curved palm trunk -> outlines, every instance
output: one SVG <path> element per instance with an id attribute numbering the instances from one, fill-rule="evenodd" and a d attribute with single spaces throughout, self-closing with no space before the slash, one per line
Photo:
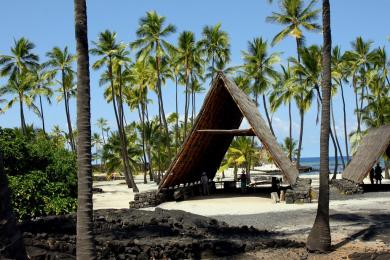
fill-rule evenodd
<path id="1" fill-rule="evenodd" d="M 142 128 L 141 135 L 142 143 L 142 147 L 144 166 L 143 165 L 144 175 L 144 184 L 148 183 L 147 182 L 147 167 L 146 163 L 147 163 L 146 157 L 145 144 L 145 129 L 144 124 L 145 126 L 143 114 L 144 116 L 143 109 L 143 105 L 141 104 L 137 106 L 138 113 Z"/>
<path id="2" fill-rule="evenodd" d="M 87 32 L 87 23 L 86 4 L 85 0 L 74 0 L 76 46 L 77 50 L 77 127 L 79 131 L 78 138 L 77 157 L 78 179 L 78 197 L 77 220 L 76 255 L 78 259 L 96 259 L 93 231 L 93 211 L 92 192 L 91 137 L 90 88 L 89 65 L 88 43 Z"/>
<path id="3" fill-rule="evenodd" d="M 12 212 L 10 193 L 8 186 L 7 178 L 4 171 L 3 158 L 1 151 L 0 153 L 0 232 L 0 255 L 6 258 L 17 259 L 23 260 L 28 259 L 25 248 L 22 235 L 16 224 L 16 220 Z"/>
<path id="4" fill-rule="evenodd" d="M 290 143 L 289 152 L 289 158 L 291 162 L 292 160 L 292 142 L 293 144 L 292 135 L 292 124 L 291 107 L 291 102 L 290 100 L 288 105 L 289 117 L 289 136 L 291 144 Z"/>
<path id="5" fill-rule="evenodd" d="M 188 89 L 189 81 L 189 74 L 187 69 L 187 65 L 186 64 L 186 68 L 185 89 L 185 111 L 184 126 L 184 130 L 183 143 L 185 139 L 187 134 L 187 123 L 188 119 L 189 103 L 188 93 L 189 93 Z"/>
<path id="6" fill-rule="evenodd" d="M 300 130 L 298 144 L 297 159 L 297 163 L 296 165 L 299 170 L 300 164 L 301 154 L 303 137 L 304 119 L 304 110 L 301 108 L 299 108 L 300 118 Z M 300 53 L 301 43 L 300 39 L 296 38 L 297 57 L 299 63 L 301 62 Z M 302 92 L 300 99 L 301 97 L 301 102 L 303 102 L 304 97 Z M 302 82 L 302 80 L 300 75 L 299 74 L 299 80 L 301 84 Z"/>
<path id="7" fill-rule="evenodd" d="M 40 114 L 42 125 L 42 129 L 44 133 L 45 137 L 46 136 L 45 123 L 44 116 L 44 112 L 42 103 L 42 99 L 40 95 L 39 96 L 40 110 Z"/>
<path id="8" fill-rule="evenodd" d="M 334 140 L 338 150 L 340 154 L 341 161 L 343 166 L 343 169 L 345 169 L 345 163 L 344 158 L 340 144 L 338 139 L 336 127 L 335 122 L 334 116 L 334 112 L 332 98 L 331 99 L 331 116 L 333 128 L 334 134 Z"/>
<path id="9" fill-rule="evenodd" d="M 349 155 L 348 138 L 347 132 L 346 117 L 345 99 L 344 95 L 343 86 L 340 80 L 341 95 L 342 97 L 343 111 L 343 115 L 344 131 L 345 145 L 347 160 L 347 165 L 349 162 Z"/>
<path id="10" fill-rule="evenodd" d="M 68 128 L 68 132 L 70 143 L 71 148 L 72 152 L 75 152 L 76 148 L 75 146 L 72 128 L 71 120 L 70 116 L 69 103 L 68 96 L 65 89 L 65 82 L 64 84 L 65 77 L 65 73 L 63 69 L 61 73 L 62 75 L 62 86 L 64 101 L 65 110 L 66 114 Z"/>
<path id="11" fill-rule="evenodd" d="M 274 131 L 273 129 L 271 120 L 269 115 L 268 108 L 267 108 L 265 95 L 264 94 L 262 95 L 263 99 L 263 104 L 266 116 L 271 132 L 274 137 L 275 137 Z"/>
<path id="12" fill-rule="evenodd" d="M 177 154 L 179 143 L 179 121 L 178 104 L 178 78 L 176 74 L 175 77 L 175 95 L 176 100 L 175 104 L 176 114 L 176 124 L 175 129 L 176 133 L 175 140 L 176 148 L 176 152 Z"/>
<path id="13" fill-rule="evenodd" d="M 323 56 L 322 61 L 323 67 L 322 90 L 323 101 L 322 108 L 321 124 L 320 147 L 320 181 L 318 203 L 317 213 L 314 224 L 308 237 L 306 246 L 308 250 L 313 251 L 326 252 L 330 250 L 331 244 L 331 238 L 329 222 L 329 141 L 330 119 L 331 77 L 331 39 L 330 16 L 330 7 L 329 0 L 323 0 Z"/>
<path id="14" fill-rule="evenodd" d="M 355 107 L 356 111 L 357 125 L 357 132 L 360 133 L 361 131 L 361 127 L 360 114 L 359 110 L 358 97 L 357 88 L 355 80 L 355 76 L 354 74 L 352 81 L 353 81 L 353 85 L 355 97 Z"/>
<path id="15" fill-rule="evenodd" d="M 27 134 L 27 129 L 25 121 L 24 111 L 23 104 L 23 96 L 21 93 L 19 96 L 20 113 L 21 126 L 22 134 L 25 135 Z"/>

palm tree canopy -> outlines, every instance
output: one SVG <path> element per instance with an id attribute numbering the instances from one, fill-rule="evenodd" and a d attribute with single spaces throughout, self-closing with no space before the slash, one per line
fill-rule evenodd
<path id="1" fill-rule="evenodd" d="M 303 28 L 309 31 L 319 31 L 322 27 L 314 21 L 317 20 L 320 10 L 318 9 L 314 9 L 314 5 L 318 0 L 311 0 L 309 4 L 305 8 L 304 4 L 304 0 L 282 0 L 280 3 L 280 12 L 273 12 L 272 15 L 266 18 L 266 21 L 286 26 L 286 27 L 275 36 L 272 41 L 272 46 L 278 43 L 289 35 L 297 39 L 303 39 L 303 34 L 302 30 Z"/>
<path id="2" fill-rule="evenodd" d="M 0 55 L 0 65 L 1 67 L 0 72 L 0 76 L 4 76 L 9 75 L 12 77 L 14 77 L 18 71 L 18 73 L 22 73 L 23 70 L 32 70 L 38 65 L 39 57 L 31 52 L 35 47 L 34 43 L 30 42 L 30 41 L 23 37 L 19 39 L 14 41 L 14 47 L 11 48 L 11 55 Z"/>
<path id="3" fill-rule="evenodd" d="M 137 58 L 144 59 L 154 53 L 156 57 L 161 57 L 170 49 L 174 48 L 167 40 L 163 39 L 171 34 L 176 32 L 176 27 L 169 23 L 166 27 L 165 24 L 166 17 L 158 15 L 156 11 L 148 11 L 145 16 L 140 19 L 139 23 L 139 27 L 136 32 L 138 39 L 129 45 L 133 48 L 137 48 L 139 49 L 136 55 Z"/>

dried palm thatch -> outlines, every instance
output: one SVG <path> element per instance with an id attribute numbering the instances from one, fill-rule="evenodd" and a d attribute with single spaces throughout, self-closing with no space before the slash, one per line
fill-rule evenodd
<path id="1" fill-rule="evenodd" d="M 343 178 L 352 181 L 356 183 L 360 184 L 370 171 L 373 166 L 380 158 L 384 153 L 390 154 L 390 125 L 386 125 L 381 127 L 369 130 L 368 132 L 363 138 L 358 148 L 356 153 L 353 158 L 344 171 L 342 175 Z"/>
<path id="2" fill-rule="evenodd" d="M 277 142 L 275 137 L 271 133 L 266 123 L 260 115 L 257 108 L 247 95 L 232 82 L 225 77 L 222 73 L 218 73 L 215 78 L 202 107 L 194 123 L 194 125 L 176 156 L 168 169 L 166 174 L 160 183 L 159 190 L 163 188 L 173 187 L 177 185 L 196 182 L 200 180 L 202 172 L 206 172 L 210 180 L 213 179 L 235 135 L 256 135 L 270 153 L 275 163 L 280 169 L 290 184 L 294 185 L 298 175 L 298 171 L 295 166 L 291 163 Z M 236 130 L 240 127 L 243 117 L 246 117 L 252 129 L 248 130 Z"/>

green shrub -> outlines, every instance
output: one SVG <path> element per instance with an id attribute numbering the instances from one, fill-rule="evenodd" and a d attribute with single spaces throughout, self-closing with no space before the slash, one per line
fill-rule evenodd
<path id="1" fill-rule="evenodd" d="M 77 181 L 76 158 L 74 154 L 59 146 L 53 141 L 40 134 L 31 134 L 27 137 L 21 136 L 18 129 L 4 129 L 0 128 L 0 150 L 3 154 L 4 160 L 5 171 L 8 176 L 11 193 L 12 203 L 15 214 L 20 219 L 25 219 L 54 214 L 62 214 L 71 212 L 76 209 L 77 185 Z"/>

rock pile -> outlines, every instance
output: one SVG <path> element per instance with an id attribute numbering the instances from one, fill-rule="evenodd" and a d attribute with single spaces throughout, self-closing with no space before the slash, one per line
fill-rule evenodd
<path id="1" fill-rule="evenodd" d="M 292 248 L 303 247 L 305 244 L 283 239 L 275 239 L 276 233 L 258 230 L 252 227 L 233 227 L 217 220 L 181 211 L 177 211 L 157 209 L 153 211 L 144 211 L 129 209 L 123 209 L 117 210 L 94 210 L 94 228 L 97 259 L 214 259 L 220 257 L 231 256 L 249 251 L 271 248 Z M 24 234 L 24 242 L 32 259 L 75 259 L 76 241 L 76 222 L 75 215 L 47 217 L 22 223 L 20 227 Z"/>
<path id="2" fill-rule="evenodd" d="M 134 195 L 134 200 L 129 203 L 130 208 L 137 209 L 141 208 L 154 207 L 164 202 L 165 201 L 165 197 L 163 193 L 157 193 L 157 190 L 152 190 L 154 191 L 150 191 L 138 193 Z"/>
<path id="3" fill-rule="evenodd" d="M 288 189 L 285 194 L 285 198 L 286 204 L 303 203 L 311 203 L 311 184 L 312 180 L 308 179 L 298 178 L 296 184 L 291 188 L 293 189 Z"/>
<path id="4" fill-rule="evenodd" d="M 359 194 L 363 193 L 363 191 L 362 187 L 352 181 L 345 179 L 335 179 L 331 181 L 331 185 L 332 185 L 337 188 L 340 192 L 346 195 Z"/>

